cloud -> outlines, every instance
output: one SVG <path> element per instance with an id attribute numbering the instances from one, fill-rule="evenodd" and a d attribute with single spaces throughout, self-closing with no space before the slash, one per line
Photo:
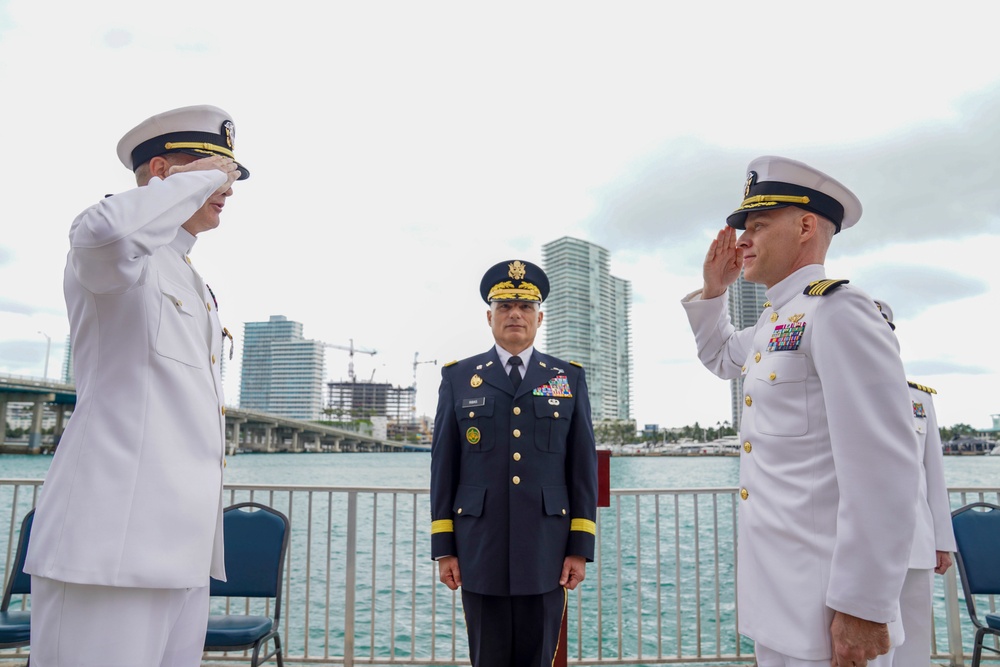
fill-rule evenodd
<path id="1" fill-rule="evenodd" d="M 642 248 L 664 254 L 686 266 L 700 265 L 705 250 L 704 232 L 723 226 L 725 216 L 738 205 L 746 163 L 758 155 L 779 154 L 810 163 L 839 179 L 858 194 L 865 208 L 859 227 L 836 237 L 832 252 L 851 253 L 904 240 L 962 237 L 1000 231 L 1000 165 L 995 158 L 1000 151 L 1000 85 L 959 100 L 953 117 L 906 128 L 876 141 L 868 140 L 860 144 L 817 147 L 730 149 L 690 138 L 667 141 L 623 170 L 612 183 L 594 193 L 596 204 L 592 216 L 585 222 L 592 239 L 614 251 Z"/>
<path id="2" fill-rule="evenodd" d="M 20 369 L 20 372 L 35 372 L 40 376 L 40 371 L 45 361 L 47 341 L 10 340 L 12 341 L 0 341 L 0 367 L 15 369 Z"/>
<path id="3" fill-rule="evenodd" d="M 954 374 L 971 375 L 991 375 L 990 370 L 980 366 L 958 363 L 945 360 L 935 359 L 921 360 L 907 363 L 907 374 L 911 373 L 917 376 L 946 375 Z"/>
<path id="4" fill-rule="evenodd" d="M 859 285 L 872 296 L 889 303 L 896 319 L 910 319 L 937 305 L 986 294 L 990 287 L 985 281 L 944 269 L 914 265 L 889 264 L 859 269 L 852 279 L 852 283 Z"/>
<path id="5" fill-rule="evenodd" d="M 4 246 L 0 246 L 0 266 L 3 266 L 7 264 L 11 263 L 14 258 L 14 251 L 11 249 Z"/>
<path id="6" fill-rule="evenodd" d="M 103 39 L 106 46 L 113 49 L 119 49 L 127 47 L 133 43 L 134 35 L 128 30 L 120 28 L 114 28 L 105 32 Z"/>
<path id="7" fill-rule="evenodd" d="M 33 316 L 36 315 L 55 315 L 59 316 L 64 315 L 64 311 L 51 308 L 43 308 L 13 300 L 0 295 L 0 313 L 4 312 L 13 314 Z"/>

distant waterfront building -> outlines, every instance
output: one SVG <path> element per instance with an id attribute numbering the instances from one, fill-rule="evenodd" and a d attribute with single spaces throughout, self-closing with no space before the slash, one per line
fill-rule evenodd
<path id="1" fill-rule="evenodd" d="M 327 382 L 328 394 L 325 419 L 336 422 L 382 419 L 386 422 L 387 437 L 394 439 L 401 439 L 420 430 L 416 414 L 415 400 L 416 386 L 404 387 L 396 386 L 386 383 L 347 381 L 347 382 Z"/>
<path id="2" fill-rule="evenodd" d="M 728 294 L 728 302 L 730 314 L 734 325 L 737 330 L 754 326 L 762 313 L 767 299 L 765 285 L 751 282 L 745 280 L 742 273 L 734 284 L 730 286 Z M 744 402 L 743 379 L 741 377 L 730 381 L 731 389 L 731 424 L 734 429 L 739 430 Z"/>
<path id="3" fill-rule="evenodd" d="M 632 296 L 630 281 L 609 275 L 609 251 L 599 246 L 576 238 L 564 237 L 543 245 L 543 265 L 550 282 L 550 294 L 544 305 L 546 340 L 545 352 L 561 358 L 580 362 L 585 367 L 594 421 L 630 420 L 632 361 L 630 319 Z"/>
<path id="4" fill-rule="evenodd" d="M 65 342 L 62 369 L 62 383 L 69 385 L 74 385 L 75 379 L 73 365 L 71 339 L 69 334 L 67 334 Z"/>
<path id="5" fill-rule="evenodd" d="M 325 358 L 325 349 L 322 341 L 308 340 L 303 338 L 303 325 L 276 314 L 266 322 L 244 322 L 240 400 L 240 408 L 260 411 L 296 419 L 317 420 L 322 416 L 322 394 Z"/>

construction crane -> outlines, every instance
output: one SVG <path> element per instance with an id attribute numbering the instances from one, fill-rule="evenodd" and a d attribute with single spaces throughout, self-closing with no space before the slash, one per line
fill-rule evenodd
<path id="1" fill-rule="evenodd" d="M 349 351 L 349 359 L 348 372 L 349 380 L 353 383 L 356 379 L 354 369 L 353 359 L 355 352 L 371 355 L 375 355 L 377 352 L 376 350 L 359 347 L 354 346 L 353 339 L 349 339 L 349 345 L 345 346 L 331 343 L 324 343 L 325 347 Z"/>
<path id="2" fill-rule="evenodd" d="M 415 352 L 414 356 L 413 369 L 413 382 L 412 386 L 415 392 L 416 386 L 417 368 L 419 364 L 431 363 L 437 366 L 437 360 L 418 361 L 419 352 Z"/>

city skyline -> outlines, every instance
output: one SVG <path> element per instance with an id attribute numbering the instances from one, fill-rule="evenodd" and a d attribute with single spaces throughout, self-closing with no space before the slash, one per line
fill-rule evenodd
<path id="1" fill-rule="evenodd" d="M 973 2 L 930 10 L 897 4 L 841 3 L 833 13 L 818 5 L 788 4 L 768 17 L 775 34 L 798 34 L 808 25 L 810 45 L 851 43 L 850 49 L 812 47 L 792 56 L 784 40 L 747 40 L 761 8 L 743 3 L 556 3 L 521 5 L 532 17 L 459 2 L 242 5 L 227 15 L 225 31 L 204 23 L 178 31 L 150 7 L 116 1 L 65 5 L 55 22 L 45 2 L 0 0 L 0 76 L 10 103 L 0 106 L 9 159 L 0 164 L 6 234 L 0 241 L 0 372 L 25 375 L 56 374 L 68 325 L 61 290 L 69 225 L 83 209 L 136 183 L 113 151 L 124 131 L 157 112 L 189 104 L 215 104 L 234 114 L 237 155 L 253 176 L 236 184 L 217 229 L 200 235 L 190 257 L 218 299 L 220 317 L 242 346 L 240 324 L 280 313 L 305 324 L 313 339 L 357 344 L 380 352 L 355 359 L 358 377 L 405 386 L 411 384 L 413 355 L 440 362 L 417 369 L 417 413 L 433 414 L 442 363 L 485 351 L 492 343 L 478 286 L 486 267 L 514 256 L 540 264 L 543 243 L 568 235 L 608 248 L 611 274 L 631 282 L 633 367 L 631 411 L 638 424 L 711 424 L 731 418 L 730 387 L 700 366 L 679 299 L 701 285 L 701 266 L 709 242 L 741 199 L 747 164 L 759 155 L 785 155 L 828 172 L 857 193 L 865 208 L 859 224 L 834 237 L 826 272 L 892 304 L 907 377 L 936 389 L 935 405 L 940 422 L 986 428 L 1000 408 L 1000 363 L 989 355 L 994 328 L 982 323 L 1000 302 L 994 256 L 1000 243 L 1000 74 L 987 3 Z M 754 82 L 749 73 L 781 62 L 782 80 L 819 82 L 790 89 Z M 178 0 L 171 11 L 199 16 L 204 4 Z M 69 171 L 52 168 L 58 150 L 82 165 Z M 266 50 L 259 41 L 274 25 L 297 26 L 293 34 L 272 34 Z M 347 367 L 347 353 L 330 354 L 334 379 Z M 238 373 L 224 378 L 230 401 L 238 396 Z M 101 83 L 101 104 L 82 104 Z"/>

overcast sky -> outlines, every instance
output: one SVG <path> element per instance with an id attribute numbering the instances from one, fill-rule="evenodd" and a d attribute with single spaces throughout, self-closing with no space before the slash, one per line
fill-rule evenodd
<path id="1" fill-rule="evenodd" d="M 1000 408 L 1000 364 L 996 357 L 1000 223 L 1000 51 L 991 2 L 914 3 L 432 2 L 228 2 L 181 0 L 168 3 L 0 1 L 0 217 L 0 372 L 41 376 L 50 335 L 49 376 L 58 377 L 68 327 L 61 287 L 69 226 L 75 215 L 104 195 L 133 187 L 132 175 L 116 160 L 115 145 L 124 132 L 153 113 L 190 104 L 210 103 L 230 111 L 237 127 L 236 155 L 253 176 L 235 186 L 220 228 L 201 237 L 191 256 L 218 298 L 223 325 L 240 335 L 244 324 L 278 314 L 303 323 L 306 337 L 378 350 L 353 359 L 358 377 L 408 386 L 414 380 L 413 353 L 429 363 L 417 366 L 418 412 L 433 414 L 441 363 L 486 350 L 492 342 L 477 289 L 484 269 L 513 257 L 541 264 L 541 245 L 567 234 L 608 248 L 612 274 L 633 281 L 634 417 L 640 425 L 712 424 L 730 419 L 729 386 L 701 367 L 679 300 L 701 284 L 700 267 L 707 245 L 741 197 L 747 163 L 761 154 L 783 155 L 815 165 L 853 188 L 865 206 L 860 223 L 836 237 L 826 266 L 829 277 L 845 278 L 892 305 L 909 378 L 936 388 L 939 422 L 987 427 Z M 331 348 L 327 357 L 328 379 L 347 379 L 348 353 Z M 231 403 L 238 397 L 238 367 L 229 367 L 226 388 Z"/>

